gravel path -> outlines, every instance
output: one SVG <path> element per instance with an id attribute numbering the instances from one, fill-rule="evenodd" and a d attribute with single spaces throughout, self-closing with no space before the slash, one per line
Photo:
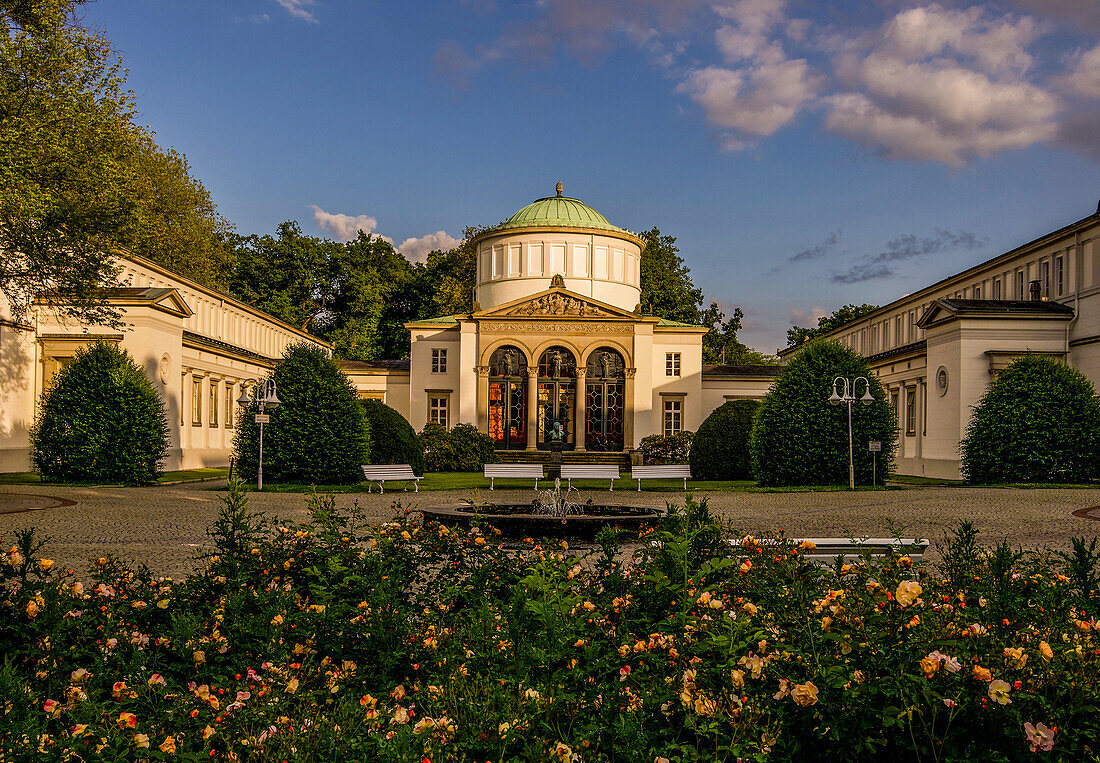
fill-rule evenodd
<path id="1" fill-rule="evenodd" d="M 899 490 L 868 492 L 760 493 L 709 493 L 711 512 L 735 529 L 759 534 L 783 528 L 793 537 L 889 536 L 891 525 L 903 529 L 904 536 L 939 540 L 944 529 L 969 518 L 981 531 L 985 545 L 1004 540 L 1026 548 L 1068 549 L 1071 536 L 1100 536 L 1100 507 L 1089 516 L 1075 516 L 1073 512 L 1100 506 L 1100 489 L 1020 489 L 912 487 Z M 0 485 L 0 543 L 9 546 L 13 531 L 32 526 L 51 540 L 44 552 L 63 566 L 83 571 L 88 558 L 108 552 L 148 566 L 157 574 L 180 576 L 197 569 L 196 555 L 212 547 L 205 530 L 215 518 L 225 493 L 212 490 L 218 483 L 205 482 L 146 488 L 64 487 L 29 485 Z M 412 509 L 419 505 L 451 503 L 472 497 L 472 490 L 434 492 L 337 495 L 337 505 L 348 506 L 357 500 L 368 518 L 381 522 L 393 518 L 395 500 Z M 292 523 L 306 518 L 305 498 L 298 494 L 254 493 L 249 496 L 249 508 Z M 673 493 L 618 492 L 582 491 L 583 498 L 658 507 L 683 496 Z M 500 502 L 531 501 L 531 490 L 498 490 L 491 495 Z M 478 497 L 484 499 L 489 491 L 479 491 Z"/>

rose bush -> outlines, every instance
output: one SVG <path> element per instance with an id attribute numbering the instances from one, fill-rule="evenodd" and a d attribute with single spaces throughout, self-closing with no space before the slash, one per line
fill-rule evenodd
<path id="1" fill-rule="evenodd" d="M 534 538 L 507 548 L 492 527 L 451 529 L 403 514 L 382 527 L 367 527 L 357 511 L 339 512 L 330 496 L 311 497 L 312 521 L 284 526 L 248 512 L 246 495 L 234 484 L 212 533 L 217 548 L 200 573 L 176 582 L 105 556 L 93 560 L 91 579 L 82 581 L 50 562 L 32 531 L 21 532 L 0 560 L 0 753 L 11 760 L 563 760 L 567 761 L 939 759 L 965 760 L 1095 759 L 1100 731 L 1100 673 L 1095 596 L 1078 568 L 1096 559 L 1024 555 L 1003 545 L 982 550 L 966 525 L 940 543 L 944 564 L 925 570 L 907 558 L 842 561 L 831 569 L 805 561 L 811 546 L 778 537 L 730 543 L 701 502 L 674 509 L 628 563 L 610 534 L 587 556 Z"/>

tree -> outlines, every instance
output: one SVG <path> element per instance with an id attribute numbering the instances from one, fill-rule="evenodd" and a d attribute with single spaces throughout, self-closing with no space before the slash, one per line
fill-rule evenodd
<path id="1" fill-rule="evenodd" d="M 876 305 L 865 304 L 861 305 L 848 304 L 841 307 L 829 315 L 818 318 L 818 328 L 807 328 L 794 326 L 787 331 L 788 347 L 794 347 L 809 339 L 823 335 L 850 322 L 857 320 L 878 309 Z"/>
<path id="2" fill-rule="evenodd" d="M 430 472 L 466 472 L 481 471 L 485 463 L 496 463 L 500 460 L 496 453 L 491 438 L 471 424 L 459 424 L 450 430 L 437 423 L 429 422 L 425 426 L 420 435 L 424 448 L 426 470 Z"/>
<path id="3" fill-rule="evenodd" d="M 752 479 L 750 440 L 755 415 L 760 403 L 754 400 L 735 400 L 727 402 L 715 409 L 699 427 L 695 435 L 690 452 L 691 473 L 695 480 L 741 480 Z"/>
<path id="4" fill-rule="evenodd" d="M 716 302 L 702 313 L 701 324 L 710 328 L 702 341 L 704 363 L 736 365 L 775 365 L 779 360 L 774 356 L 764 354 L 745 345 L 736 336 L 741 327 L 743 312 L 740 307 L 736 307 L 732 316 L 727 319 Z"/>
<path id="5" fill-rule="evenodd" d="M 883 444 L 877 459 L 877 477 L 880 484 L 891 472 L 897 435 L 894 413 L 882 386 L 858 353 L 834 341 L 816 340 L 808 343 L 781 371 L 775 383 L 766 395 L 756 416 L 751 438 L 751 446 L 754 476 L 764 485 L 847 484 L 849 462 L 848 405 L 828 405 L 834 379 L 839 376 L 851 379 L 861 375 L 869 380 L 874 402 L 867 406 L 856 403 L 851 408 L 856 483 L 866 485 L 872 481 L 872 457 L 867 448 L 868 441 L 877 440 Z M 863 395 L 861 382 L 858 397 Z"/>
<path id="6" fill-rule="evenodd" d="M 1039 356 L 1025 356 L 1015 361 L 1000 373 L 976 406 L 961 445 L 961 471 L 969 481 L 984 483 L 1019 482 L 1084 482 L 1100 477 L 1100 404 L 1092 384 L 1082 373 L 1060 362 Z"/>
<path id="7" fill-rule="evenodd" d="M 214 278 L 218 267 L 207 264 L 216 254 L 218 237 L 226 228 L 204 189 L 188 175 L 185 161 L 175 152 L 161 153 L 148 132 L 134 124 L 133 94 L 125 90 L 125 73 L 106 39 L 79 26 L 73 11 L 79 0 L 5 0 L 0 3 L 0 287 L 17 321 L 25 318 L 36 298 L 43 300 L 61 315 L 87 322 L 119 326 L 120 311 L 109 305 L 103 288 L 117 285 L 113 252 L 118 249 L 131 250 L 203 279 Z"/>
<path id="8" fill-rule="evenodd" d="M 169 429 L 163 400 L 145 374 L 122 348 L 106 342 L 96 342 L 76 352 L 75 360 L 59 372 L 52 385 L 42 396 L 39 416 L 31 434 L 33 464 L 44 478 L 59 481 L 92 481 L 139 485 L 154 482 L 161 472 L 161 463 L 168 453 Z"/>
<path id="9" fill-rule="evenodd" d="M 362 405 L 371 429 L 371 446 L 368 463 L 373 464 L 409 464 L 416 475 L 422 475 L 424 471 L 424 446 L 408 421 L 396 410 L 377 400 L 364 400 Z"/>
<path id="10" fill-rule="evenodd" d="M 703 301 L 703 291 L 694 285 L 690 277 L 690 271 L 680 256 L 675 237 L 663 234 L 655 227 L 640 235 L 645 242 L 640 261 L 641 304 L 643 313 L 654 315 L 670 320 L 698 325 L 701 317 L 700 309 Z"/>
<path id="11" fill-rule="evenodd" d="M 314 345 L 298 344 L 288 347 L 273 373 L 281 405 L 271 412 L 271 419 L 264 432 L 264 472 L 272 481 L 295 482 L 310 484 L 353 484 L 362 481 L 361 465 L 366 463 L 370 448 L 370 428 L 351 382 L 321 348 Z M 258 403 L 254 400 L 246 409 L 237 430 L 235 449 L 240 472 L 247 477 L 256 474 L 258 463 L 258 427 L 253 418 L 258 411 Z"/>

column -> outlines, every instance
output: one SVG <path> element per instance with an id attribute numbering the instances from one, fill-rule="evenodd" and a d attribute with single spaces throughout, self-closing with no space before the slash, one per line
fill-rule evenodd
<path id="1" fill-rule="evenodd" d="M 477 386 L 476 397 L 476 403 L 477 407 L 475 424 L 481 432 L 488 433 L 488 380 L 490 369 L 486 364 L 485 366 L 477 366 L 476 371 Z"/>
<path id="2" fill-rule="evenodd" d="M 634 437 L 635 439 L 635 418 L 633 414 L 634 410 L 635 392 L 635 377 L 637 372 L 637 368 L 625 368 L 625 406 L 624 425 L 624 451 L 632 450 L 635 446 Z"/>
<path id="3" fill-rule="evenodd" d="M 587 368 L 579 366 L 576 369 L 575 397 L 575 452 L 585 452 L 586 410 L 586 376 Z"/>
<path id="4" fill-rule="evenodd" d="M 527 434 L 526 451 L 537 451 L 537 417 L 538 395 L 538 370 L 537 366 L 528 366 L 528 383 L 527 396 L 528 400 L 527 411 Z"/>

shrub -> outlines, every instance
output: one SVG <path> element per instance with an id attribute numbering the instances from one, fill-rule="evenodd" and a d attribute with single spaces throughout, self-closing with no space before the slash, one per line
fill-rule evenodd
<path id="1" fill-rule="evenodd" d="M 736 400 L 727 402 L 715 409 L 700 426 L 693 440 L 690 453 L 691 474 L 695 480 L 743 480 L 752 478 L 751 452 L 749 445 L 755 414 L 760 402 L 753 400 Z"/>
<path id="2" fill-rule="evenodd" d="M 497 455 L 491 438 L 471 424 L 458 424 L 449 431 L 439 424 L 427 423 L 421 433 L 421 439 L 423 443 L 426 470 L 432 472 L 468 472 L 481 471 L 485 463 L 498 463 L 500 459 Z"/>
<path id="3" fill-rule="evenodd" d="M 678 464 L 688 463 L 689 455 L 692 448 L 694 433 L 689 431 L 683 431 L 672 435 L 663 435 L 655 434 L 644 437 L 639 444 L 639 449 L 642 453 L 643 463 L 647 465 Z"/>
<path id="4" fill-rule="evenodd" d="M 321 348 L 303 343 L 288 347 L 273 373 L 281 405 L 270 412 L 271 418 L 264 431 L 264 476 L 274 482 L 293 482 L 317 484 L 353 484 L 362 481 L 361 465 L 366 462 L 370 447 L 370 431 L 366 416 L 347 377 Z M 258 412 L 258 404 L 254 399 L 245 411 L 237 431 L 235 446 L 240 473 L 250 478 L 257 473 L 259 426 L 254 421 L 254 414 Z"/>
<path id="5" fill-rule="evenodd" d="M 1037 356 L 1025 356 L 1015 361 L 1000 373 L 976 406 L 961 445 L 961 471 L 969 481 L 987 483 L 1012 482 L 1084 482 L 1100 476 L 1100 404 L 1092 384 L 1082 373 L 1054 360 Z"/>
<path id="6" fill-rule="evenodd" d="M 882 386 L 858 353 L 834 341 L 810 341 L 783 369 L 763 401 L 757 414 L 751 437 L 753 473 L 762 485 L 847 484 L 849 463 L 848 405 L 828 405 L 834 379 L 839 376 L 852 379 L 861 375 L 869 380 L 874 402 L 868 406 L 857 403 L 851 406 L 855 476 L 857 485 L 871 484 L 874 465 L 866 443 L 871 440 L 881 441 L 882 449 L 877 458 L 877 478 L 880 485 L 892 470 L 897 431 L 893 409 Z M 861 382 L 856 398 L 863 395 Z"/>
<path id="7" fill-rule="evenodd" d="M 609 543 L 589 554 L 552 550 L 532 540 L 505 547 L 480 518 L 467 528 L 423 524 L 404 511 L 392 523 L 368 525 L 360 514 L 338 510 L 331 496 L 312 496 L 306 522 L 280 527 L 251 512 L 235 481 L 213 531 L 214 549 L 203 570 L 182 580 L 160 579 L 104 554 L 81 584 L 48 559 L 31 531 L 22 531 L 0 560 L 0 747 L 7 760 L 145 761 L 149 760 L 532 761 L 605 761 L 729 761 L 1095 760 L 1100 728 L 1100 663 L 1093 598 L 1077 589 L 1058 557 L 976 546 L 972 537 L 940 547 L 946 567 L 968 571 L 960 583 L 902 557 L 856 560 L 829 568 L 807 560 L 808 548 L 780 535 L 731 543 L 700 502 L 675 507 L 628 560 Z"/>
<path id="8" fill-rule="evenodd" d="M 34 466 L 46 479 L 66 482 L 83 481 L 141 484 L 153 483 L 161 472 L 161 463 L 168 453 L 169 431 L 164 402 L 144 372 L 138 368 L 125 350 L 105 342 L 96 342 L 77 352 L 74 362 L 59 372 L 52 387 L 42 395 L 38 420 L 31 434 L 32 459 Z"/>
<path id="9" fill-rule="evenodd" d="M 377 400 L 364 400 L 362 404 L 371 431 L 371 445 L 368 462 L 372 464 L 409 464 L 417 476 L 424 475 L 424 446 L 414 429 L 402 415 L 394 409 Z"/>

